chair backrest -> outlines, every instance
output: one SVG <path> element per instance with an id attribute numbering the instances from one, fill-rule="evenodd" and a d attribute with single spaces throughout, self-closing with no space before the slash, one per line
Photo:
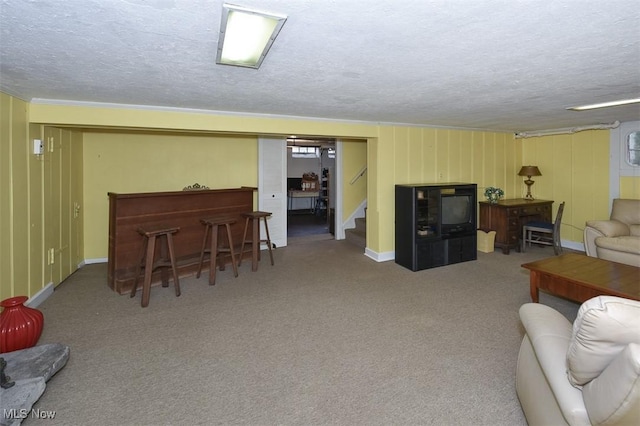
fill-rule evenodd
<path id="1" fill-rule="evenodd" d="M 565 202 L 563 202 L 559 205 L 553 228 L 553 232 L 555 235 L 559 235 L 562 217 L 565 204 Z"/>

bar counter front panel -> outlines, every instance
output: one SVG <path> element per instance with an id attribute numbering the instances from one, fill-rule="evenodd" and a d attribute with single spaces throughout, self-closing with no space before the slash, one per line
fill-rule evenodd
<path id="1" fill-rule="evenodd" d="M 193 275 L 197 269 L 204 231 L 204 227 L 199 220 L 215 215 L 223 215 L 235 218 L 236 222 L 231 226 L 234 245 L 238 251 L 242 241 L 245 219 L 241 217 L 242 213 L 253 211 L 253 195 L 257 188 L 241 187 L 243 188 L 124 194 L 109 193 L 109 238 L 108 261 L 108 286 L 120 294 L 128 293 L 133 285 L 136 266 L 140 260 L 140 254 L 143 238 L 137 231 L 139 227 L 154 225 L 179 226 L 180 230 L 174 237 L 174 245 L 180 277 Z M 155 270 L 151 281 L 158 284 L 161 280 L 160 270 Z M 226 241 L 224 231 L 220 230 L 219 241 Z M 229 261 L 224 258 L 221 265 Z M 141 278 L 137 285 L 143 284 Z"/>

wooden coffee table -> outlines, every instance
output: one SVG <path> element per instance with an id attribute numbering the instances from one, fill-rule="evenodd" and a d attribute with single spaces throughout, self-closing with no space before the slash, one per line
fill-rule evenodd
<path id="1" fill-rule="evenodd" d="M 640 301 L 640 268 L 633 266 L 572 253 L 562 255 L 524 264 L 521 266 L 530 270 L 530 291 L 532 301 L 537 303 L 539 299 L 539 289 L 581 303 L 591 298 L 601 295 L 611 295 Z"/>

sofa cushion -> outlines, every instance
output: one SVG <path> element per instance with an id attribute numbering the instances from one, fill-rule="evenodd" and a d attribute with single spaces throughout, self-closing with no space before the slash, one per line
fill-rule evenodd
<path id="1" fill-rule="evenodd" d="M 598 296 L 587 301 L 581 305 L 573 325 L 572 335 L 567 354 L 568 379 L 574 386 L 579 387 L 595 379 L 630 342 L 640 344 L 640 302 L 612 296 Z"/>
<path id="2" fill-rule="evenodd" d="M 618 237 L 599 237 L 595 239 L 596 246 L 601 248 L 635 254 L 640 254 L 640 238 L 631 236 L 620 236 Z"/>
<path id="3" fill-rule="evenodd" d="M 630 224 L 629 227 L 631 236 L 640 237 L 640 224 Z"/>

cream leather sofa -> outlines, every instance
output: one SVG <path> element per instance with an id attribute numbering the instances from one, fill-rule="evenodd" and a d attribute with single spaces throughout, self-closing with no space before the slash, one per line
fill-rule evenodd
<path id="1" fill-rule="evenodd" d="M 561 314 L 548 306 L 536 303 L 527 303 L 520 308 L 520 317 L 526 333 L 522 342 L 518 360 L 516 376 L 516 391 L 526 418 L 529 425 L 640 425 L 640 302 L 611 296 L 599 296 L 585 302 L 580 308 L 573 325 Z"/>
<path id="2" fill-rule="evenodd" d="M 611 213 L 610 220 L 597 220 L 587 221 L 584 231 L 584 241 L 586 254 L 589 256 L 640 267 L 640 200 L 630 199 L 614 199 Z"/>

